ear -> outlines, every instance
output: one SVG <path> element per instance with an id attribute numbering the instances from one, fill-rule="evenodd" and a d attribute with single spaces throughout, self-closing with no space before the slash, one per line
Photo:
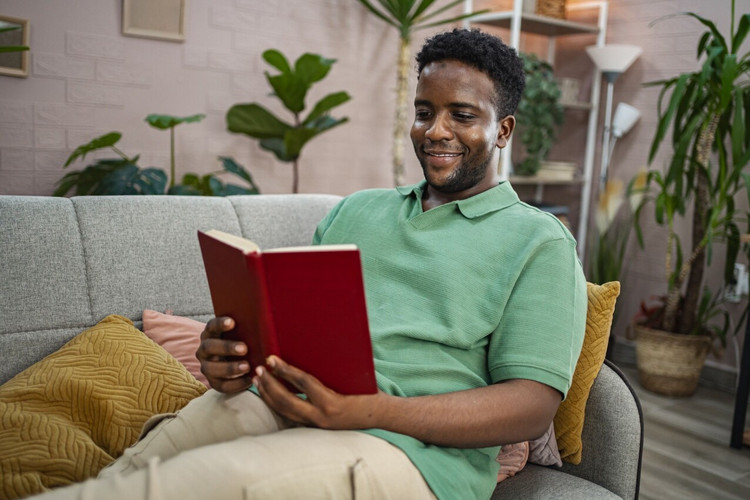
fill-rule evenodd
<path id="1" fill-rule="evenodd" d="M 516 123 L 515 117 L 512 115 L 508 115 L 501 119 L 498 123 L 498 134 L 496 142 L 496 146 L 501 149 L 507 146 L 510 137 L 515 127 Z"/>

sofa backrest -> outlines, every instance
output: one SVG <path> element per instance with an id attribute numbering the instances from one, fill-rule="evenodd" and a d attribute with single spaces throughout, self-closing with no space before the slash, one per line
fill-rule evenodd
<path id="1" fill-rule="evenodd" d="M 75 335 L 112 313 L 129 317 L 139 327 L 143 309 L 172 310 L 175 314 L 204 320 L 212 316 L 212 308 L 196 234 L 197 230 L 217 229 L 250 238 L 264 248 L 309 244 L 318 221 L 341 199 L 337 196 L 304 194 L 215 197 L 153 196 L 116 196 L 61 198 L 11 196 L 0 196 L 0 368 L 0 383 L 57 349 Z"/>

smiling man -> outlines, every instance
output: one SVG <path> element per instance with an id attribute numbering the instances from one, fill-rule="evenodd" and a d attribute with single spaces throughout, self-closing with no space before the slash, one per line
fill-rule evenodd
<path id="1" fill-rule="evenodd" d="M 515 52 L 493 36 L 476 31 L 456 30 L 430 38 L 417 57 L 419 76 L 411 138 L 426 179 L 415 186 L 362 191 L 343 199 L 317 227 L 315 244 L 356 243 L 361 251 L 379 393 L 349 397 L 333 392 L 311 376 L 275 357 L 253 374 L 245 362 L 232 357 L 247 352 L 246 344 L 222 339 L 222 333 L 234 327 L 231 318 L 216 318 L 207 324 L 198 356 L 213 390 L 192 402 L 178 414 L 166 417 L 97 480 L 53 493 L 72 498 L 146 498 L 152 492 L 160 498 L 382 498 L 426 499 L 489 498 L 496 484 L 498 446 L 536 438 L 545 432 L 569 387 L 584 335 L 587 293 L 573 238 L 557 219 L 521 202 L 508 182 L 499 182 L 496 170 L 498 149 L 505 147 L 516 124 L 513 115 L 524 84 L 522 64 Z M 279 379 L 290 381 L 306 398 L 290 393 Z"/>

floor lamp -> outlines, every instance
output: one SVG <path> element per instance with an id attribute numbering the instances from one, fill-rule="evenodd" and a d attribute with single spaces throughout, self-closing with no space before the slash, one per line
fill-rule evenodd
<path id="1" fill-rule="evenodd" d="M 605 112 L 605 120 L 602 145 L 602 158 L 600 170 L 600 190 L 605 186 L 611 153 L 615 144 L 610 138 L 612 134 L 612 109 L 613 89 L 615 80 L 630 67 L 643 51 L 640 47 L 630 45 L 612 44 L 601 46 L 592 46 L 586 47 L 586 52 L 607 80 L 607 94 Z M 615 140 L 625 134 L 633 125 L 638 118 L 639 114 L 637 110 L 631 106 L 621 109 L 618 105 L 618 110 L 622 117 L 623 123 L 630 122 L 629 127 L 619 127 L 619 136 L 615 135 Z"/>

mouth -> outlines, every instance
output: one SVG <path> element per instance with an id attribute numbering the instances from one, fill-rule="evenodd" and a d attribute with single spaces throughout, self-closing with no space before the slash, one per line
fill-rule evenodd
<path id="1" fill-rule="evenodd" d="M 438 159 L 450 159 L 460 157 L 464 153 L 457 151 L 453 151 L 431 150 L 423 150 L 426 155 Z"/>

